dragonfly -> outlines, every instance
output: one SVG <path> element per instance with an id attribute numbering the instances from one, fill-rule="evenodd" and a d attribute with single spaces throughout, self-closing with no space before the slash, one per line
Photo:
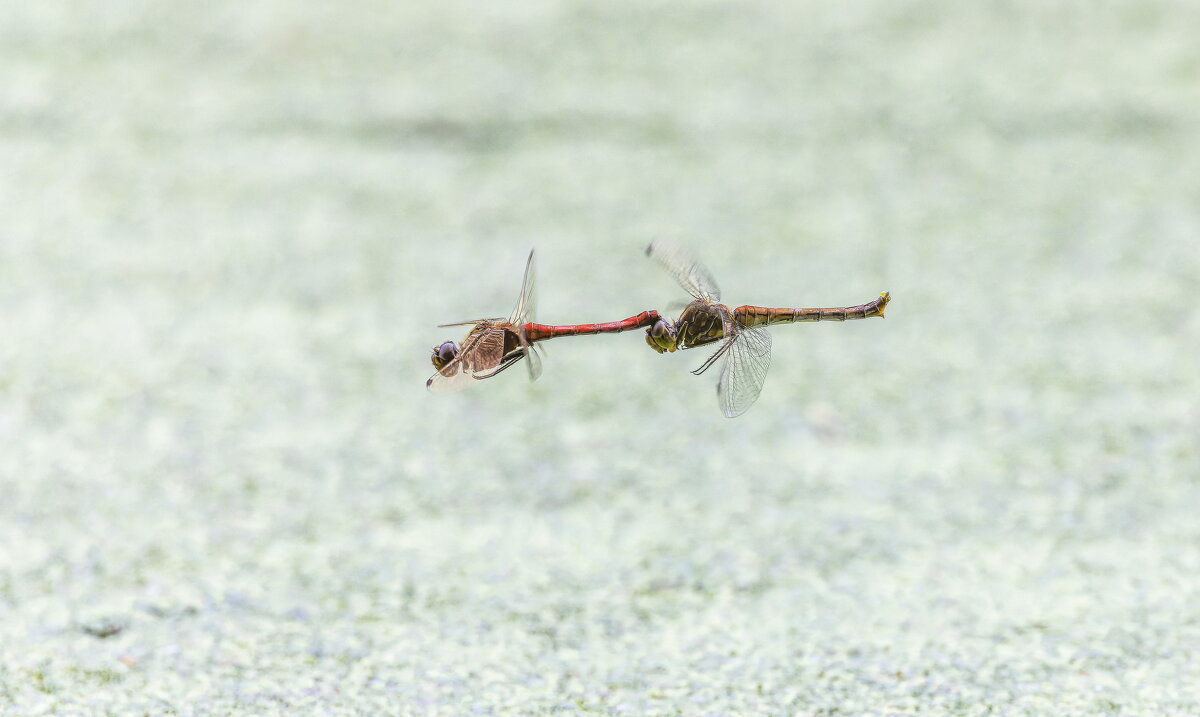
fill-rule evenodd
<path id="1" fill-rule="evenodd" d="M 726 417 L 734 418 L 748 410 L 760 394 L 771 360 L 772 339 L 766 328 L 772 324 L 866 319 L 877 316 L 882 318 L 891 295 L 886 291 L 873 301 L 856 306 L 832 308 L 773 308 L 746 305 L 731 309 L 720 302 L 721 291 L 711 273 L 685 248 L 673 242 L 657 239 L 646 249 L 646 254 L 665 268 L 692 298 L 677 320 L 661 319 L 647 329 L 646 342 L 657 352 L 662 353 L 719 343 L 718 349 L 691 373 L 699 375 L 719 364 L 717 391 L 720 407 Z"/>
<path id="2" fill-rule="evenodd" d="M 535 266 L 534 253 L 532 249 L 527 260 L 517 305 L 507 319 L 499 318 L 478 319 L 441 325 L 439 327 L 472 326 L 462 343 L 446 341 L 433 349 L 431 360 L 437 372 L 425 383 L 431 392 L 440 393 L 463 389 L 479 380 L 491 378 L 525 358 L 531 382 L 541 375 L 542 365 L 537 344 L 552 338 L 607 333 L 617 333 L 650 327 L 663 319 L 657 311 L 645 311 L 626 319 L 614 322 L 555 326 L 534 323 L 535 303 L 534 287 Z"/>

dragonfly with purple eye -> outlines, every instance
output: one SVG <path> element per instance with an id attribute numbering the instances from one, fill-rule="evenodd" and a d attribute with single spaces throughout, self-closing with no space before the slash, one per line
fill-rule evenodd
<path id="1" fill-rule="evenodd" d="M 882 318 L 891 295 L 886 291 L 869 303 L 849 307 L 792 309 L 742 305 L 734 310 L 720 303 L 720 291 L 711 273 L 688 251 L 674 242 L 656 240 L 646 249 L 646 254 L 663 266 L 692 297 L 676 321 L 660 319 L 647 329 L 646 342 L 659 353 L 720 343 L 716 351 L 692 373 L 698 376 L 719 363 L 719 374 L 717 390 L 720 407 L 725 416 L 732 418 L 743 414 L 758 399 L 770 364 L 772 341 L 766 326 L 783 323 L 856 320 L 877 316 Z"/>
<path id="2" fill-rule="evenodd" d="M 472 326 L 462 344 L 447 341 L 434 348 L 431 359 L 437 372 L 427 380 L 427 389 L 436 393 L 460 390 L 480 380 L 494 376 L 524 358 L 532 381 L 540 375 L 542 367 L 537 344 L 552 338 L 605 333 L 616 333 L 649 327 L 662 320 L 657 311 L 645 311 L 623 320 L 613 322 L 556 326 L 533 323 L 535 270 L 534 254 L 531 250 L 527 261 L 521 289 L 516 307 L 507 319 L 498 318 L 480 319 L 441 325 L 441 327 Z"/>

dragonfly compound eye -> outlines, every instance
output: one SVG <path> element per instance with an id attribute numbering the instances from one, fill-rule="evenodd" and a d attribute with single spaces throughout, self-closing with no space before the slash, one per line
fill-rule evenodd
<path id="1" fill-rule="evenodd" d="M 670 321 L 663 319 L 659 319 L 653 326 L 647 329 L 647 343 L 653 348 L 660 353 L 668 351 L 674 351 L 676 348 L 676 330 L 674 325 Z"/>
<path id="2" fill-rule="evenodd" d="M 447 341 L 434 349 L 432 355 L 432 362 L 435 368 L 440 370 L 456 357 L 458 352 L 458 347 L 453 341 Z"/>

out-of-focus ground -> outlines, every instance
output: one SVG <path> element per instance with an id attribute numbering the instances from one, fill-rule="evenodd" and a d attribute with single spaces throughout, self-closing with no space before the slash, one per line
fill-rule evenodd
<path id="1" fill-rule="evenodd" d="M 23 3 L 4 11 L 0 30 L 0 712 L 11 714 L 1185 714 L 1200 711 L 1200 323 L 1195 308 L 1200 254 L 1200 5 L 1184 2 L 559 3 L 286 3 Z M 462 333 L 435 324 L 509 312 L 529 247 L 539 250 L 539 319 L 556 323 L 612 320 L 683 299 L 682 291 L 640 252 L 653 236 L 675 236 L 703 255 L 732 304 L 843 306 L 894 292 L 886 321 L 775 327 L 774 361 L 761 400 L 741 419 L 720 416 L 712 376 L 689 376 L 707 352 L 656 356 L 637 334 L 555 340 L 538 383 L 513 370 L 460 395 L 428 395 L 429 347 Z"/>

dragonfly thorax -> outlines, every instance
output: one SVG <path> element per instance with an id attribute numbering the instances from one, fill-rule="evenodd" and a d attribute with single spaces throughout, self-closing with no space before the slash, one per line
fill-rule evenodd
<path id="1" fill-rule="evenodd" d="M 705 345 L 724 338 L 724 328 L 723 313 L 728 311 L 723 305 L 702 301 L 696 301 L 685 307 L 676 324 L 678 348 L 690 348 Z"/>

